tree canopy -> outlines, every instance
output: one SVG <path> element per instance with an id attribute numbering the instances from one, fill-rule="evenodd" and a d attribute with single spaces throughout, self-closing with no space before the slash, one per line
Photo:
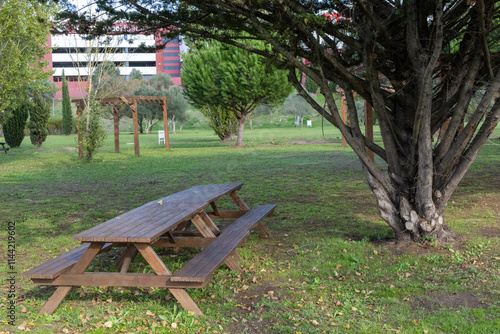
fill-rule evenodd
<path id="1" fill-rule="evenodd" d="M 500 0 L 386 0 L 248 1 L 202 0 L 184 1 L 122 0 L 117 8 L 112 1 L 98 1 L 100 10 L 106 12 L 111 21 L 126 20 L 151 30 L 178 27 L 168 33 L 203 39 L 210 38 L 256 53 L 290 71 L 288 78 L 300 94 L 328 121 L 337 126 L 360 159 L 368 183 L 376 197 L 381 216 L 393 230 L 397 240 L 420 240 L 423 236 L 452 241 L 454 235 L 444 222 L 443 213 L 453 193 L 498 122 L 500 115 L 500 60 L 497 37 L 500 27 Z M 343 123 L 335 101 L 341 97 L 329 88 L 329 82 L 335 82 L 343 90 L 349 110 L 355 110 L 354 92 L 372 104 L 379 123 L 383 145 L 373 143 L 363 135 L 356 113 L 349 113 L 349 125 Z M 312 79 L 326 98 L 324 106 L 311 99 L 297 79 L 298 70 Z M 95 27 L 95 33 L 103 33 L 105 22 L 95 26 L 90 22 L 81 29 Z M 77 22 L 85 22 L 85 17 L 72 13 L 63 16 Z M 384 164 L 371 162 L 366 147 L 374 152 Z M 262 41 L 271 47 L 263 49 L 252 47 L 252 40 Z M 473 106 L 471 102 L 474 96 L 479 96 L 479 102 Z M 433 135 L 441 129 L 441 140 Z"/>
<path id="2" fill-rule="evenodd" d="M 39 85 L 43 90 L 43 84 L 52 73 L 42 70 L 48 63 L 43 59 L 49 51 L 46 42 L 49 35 L 50 20 L 55 12 L 53 3 L 45 4 L 30 0 L 6 0 L 0 2 L 0 124 L 8 117 L 9 107 L 14 107 L 26 95 L 27 91 L 35 85 Z"/>
<path id="3" fill-rule="evenodd" d="M 255 108 L 264 103 L 271 104 L 281 104 L 293 89 L 287 80 L 287 73 L 257 54 L 232 46 L 228 46 L 216 41 L 211 41 L 186 55 L 183 62 L 183 71 L 181 75 L 183 84 L 186 88 L 186 92 L 194 105 L 201 109 L 215 107 L 233 112 L 239 123 L 237 146 L 243 145 L 243 130 L 246 118 Z M 263 42 L 246 41 L 257 49 L 265 49 Z"/>

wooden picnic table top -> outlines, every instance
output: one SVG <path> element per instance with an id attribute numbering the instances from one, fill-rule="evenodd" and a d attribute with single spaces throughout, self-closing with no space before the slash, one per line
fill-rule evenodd
<path id="1" fill-rule="evenodd" d="M 138 243 L 152 243 L 162 235 L 176 227 L 179 224 L 190 219 L 194 216 L 202 211 L 209 205 L 223 196 L 240 189 L 244 183 L 227 183 L 225 184 L 219 184 L 199 185 L 177 193 L 155 200 L 133 210 L 111 219 L 90 229 L 73 236 L 73 241 L 90 242 L 115 242 Z"/>

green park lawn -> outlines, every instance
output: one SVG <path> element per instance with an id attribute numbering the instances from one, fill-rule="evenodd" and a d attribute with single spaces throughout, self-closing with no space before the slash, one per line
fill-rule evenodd
<path id="1" fill-rule="evenodd" d="M 20 147 L 0 154 L 0 209 L 2 258 L 7 259 L 7 223 L 15 220 L 15 266 L 16 321 L 14 326 L 7 324 L 8 284 L 3 283 L 0 298 L 0 332 L 67 333 L 437 333 L 500 333 L 500 129 L 496 130 L 454 195 L 445 215 L 448 224 L 462 236 L 454 243 L 441 246 L 430 240 L 417 245 L 400 245 L 393 243 L 391 230 L 378 216 L 375 200 L 364 179 L 359 161 L 351 149 L 342 147 L 339 133 L 331 127 L 315 128 L 256 128 L 245 132 L 246 147 L 234 148 L 231 143 L 221 143 L 209 129 L 186 129 L 171 136 L 171 151 L 158 144 L 156 134 L 140 135 L 140 157 L 134 155 L 132 134 L 121 133 L 121 153 L 115 153 L 112 135 L 108 135 L 105 146 L 97 152 L 93 164 L 78 160 L 74 136 L 49 136 L 40 149 L 35 149 L 27 136 Z M 53 315 L 37 315 L 43 304 L 54 291 L 54 287 L 40 287 L 21 277 L 21 273 L 79 245 L 70 239 L 73 235 L 143 204 L 198 184 L 245 182 L 239 194 L 250 206 L 277 203 L 275 215 L 262 221 L 273 237 L 265 240 L 253 233 L 239 252 L 243 258 L 241 273 L 232 272 L 222 265 L 206 288 L 187 290 L 205 315 L 197 317 L 184 311 L 166 289 L 74 287 Z M 195 251 L 173 249 L 159 252 L 171 270 L 179 268 Z M 151 272 L 138 256 L 131 267 L 138 272 Z M 108 270 L 111 260 L 104 253 L 101 262 L 90 269 Z M 2 282 L 11 275 L 5 259 L 0 265 Z"/>

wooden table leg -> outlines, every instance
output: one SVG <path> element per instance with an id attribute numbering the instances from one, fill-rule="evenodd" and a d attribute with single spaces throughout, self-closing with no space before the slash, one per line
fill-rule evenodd
<path id="1" fill-rule="evenodd" d="M 151 266 L 157 275 L 170 275 L 172 274 L 154 251 L 150 245 L 144 244 L 135 244 L 135 245 L 141 254 Z M 181 305 L 185 309 L 192 312 L 197 315 L 203 315 L 200 309 L 184 289 L 178 289 L 170 288 L 169 290 Z"/>
<path id="2" fill-rule="evenodd" d="M 127 272 L 130 265 L 130 264 L 138 253 L 138 249 L 132 244 L 130 244 L 123 252 L 120 257 L 116 263 L 116 267 L 120 270 L 120 273 L 125 273 Z"/>
<path id="3" fill-rule="evenodd" d="M 196 227 L 201 234 L 206 238 L 215 238 L 216 236 L 212 229 L 208 226 L 207 225 L 205 221 L 200 215 L 197 215 L 191 219 L 192 222 Z M 206 218 L 210 219 L 208 216 Z"/>
<path id="4" fill-rule="evenodd" d="M 235 191 L 234 191 L 229 194 L 229 195 L 240 209 L 245 210 L 250 210 L 249 206 L 245 203 Z"/>
<path id="5" fill-rule="evenodd" d="M 88 267 L 90 263 L 100 251 L 104 243 L 91 243 L 87 249 L 77 263 L 70 269 L 69 273 L 76 274 L 80 274 L 84 272 Z M 39 313 L 41 315 L 46 314 L 51 315 L 60 304 L 64 298 L 71 289 L 71 286 L 59 286 L 54 293 L 44 305 L 42 309 Z"/>
<path id="6" fill-rule="evenodd" d="M 220 230 L 219 229 L 214 223 L 210 217 L 208 216 L 206 212 L 202 211 L 200 214 L 200 216 L 203 220 L 205 223 L 215 235 L 219 235 L 220 234 Z"/>

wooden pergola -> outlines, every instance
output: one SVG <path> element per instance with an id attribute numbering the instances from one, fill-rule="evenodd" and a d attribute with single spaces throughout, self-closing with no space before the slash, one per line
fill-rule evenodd
<path id="1" fill-rule="evenodd" d="M 103 106 L 113 106 L 114 132 L 115 152 L 119 154 L 119 122 L 118 111 L 123 104 L 127 105 L 132 109 L 133 119 L 134 145 L 135 155 L 140 156 L 138 128 L 137 105 L 140 104 L 158 104 L 161 106 L 163 114 L 163 119 L 165 135 L 165 149 L 169 150 L 168 120 L 167 115 L 167 100 L 170 100 L 170 97 L 146 96 L 122 96 L 118 97 L 113 97 L 97 99 Z M 83 98 L 70 100 L 77 106 L 77 118 L 79 119 L 85 107 L 85 99 Z M 83 158 L 83 152 L 79 144 L 79 157 Z M 81 139 L 81 135 L 78 130 L 78 142 L 80 143 Z"/>

